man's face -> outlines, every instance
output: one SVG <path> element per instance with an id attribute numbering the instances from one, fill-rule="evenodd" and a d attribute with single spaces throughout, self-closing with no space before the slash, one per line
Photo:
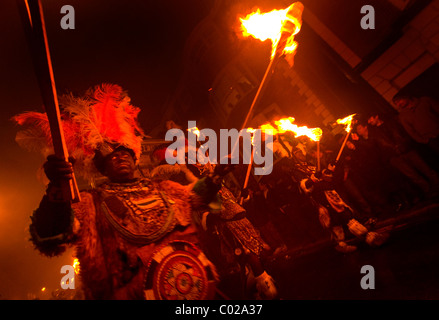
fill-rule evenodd
<path id="1" fill-rule="evenodd" d="M 359 135 L 363 137 L 367 136 L 368 132 L 367 126 L 359 124 L 358 123 L 356 130 L 358 135 Z"/>
<path id="2" fill-rule="evenodd" d="M 106 174 L 109 179 L 114 182 L 125 182 L 134 178 L 135 162 L 130 152 L 126 150 L 117 150 L 106 158 L 105 165 Z"/>
<path id="3" fill-rule="evenodd" d="M 394 100 L 394 104 L 397 110 L 400 111 L 404 110 L 412 106 L 413 104 L 411 100 L 412 99 L 407 98 L 403 97 L 405 98 L 400 98 L 395 101 Z"/>

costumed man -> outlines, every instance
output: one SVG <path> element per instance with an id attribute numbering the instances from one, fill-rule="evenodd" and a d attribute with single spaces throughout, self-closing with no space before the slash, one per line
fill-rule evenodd
<path id="1" fill-rule="evenodd" d="M 431 97 L 423 96 L 418 98 L 418 97 L 403 95 L 397 95 L 393 97 L 392 101 L 396 109 L 399 113 L 399 119 L 402 125 L 410 136 L 417 142 L 427 147 L 434 156 L 439 156 L 439 102 Z"/>
<path id="2" fill-rule="evenodd" d="M 421 157 L 415 150 L 410 140 L 405 137 L 398 129 L 398 127 L 394 126 L 380 118 L 379 115 L 374 114 L 367 119 L 367 125 L 364 123 L 359 123 L 359 126 L 362 126 L 363 137 L 374 141 L 381 151 L 381 155 L 385 162 L 393 167 L 426 194 L 437 194 L 439 183 L 439 175 Z"/>
<path id="3" fill-rule="evenodd" d="M 334 189 L 333 180 L 333 172 L 334 166 L 328 164 L 328 169 L 313 174 L 308 178 L 301 180 L 300 187 L 306 194 L 310 195 L 318 210 L 320 222 L 324 228 L 330 229 L 332 238 L 336 243 L 336 250 L 344 253 L 348 253 L 356 250 L 357 246 L 346 244 L 345 231 L 348 231 L 358 238 L 363 240 L 369 245 L 373 247 L 382 245 L 387 239 L 388 235 L 370 231 L 363 225 L 359 221 L 355 219 L 353 210 L 348 206 Z"/>
<path id="4" fill-rule="evenodd" d="M 69 154 L 76 158 L 75 173 L 81 173 L 83 177 L 99 177 L 99 172 L 108 178 L 102 184 L 80 193 L 81 201 L 76 203 L 60 202 L 56 197 L 61 180 L 72 179 L 73 165 L 50 155 L 44 166 L 45 172 L 50 181 L 45 194 L 38 208 L 32 215 L 30 228 L 31 240 L 37 249 L 46 256 L 60 255 L 68 246 L 74 245 L 81 267 L 81 282 L 86 299 L 213 299 L 218 278 L 215 268 L 199 248 L 199 232 L 194 221 L 194 208 L 210 202 L 220 188 L 222 176 L 216 172 L 197 181 L 195 190 L 191 190 L 171 181 L 156 181 L 136 176 L 136 162 L 140 159 L 142 132 L 137 123 L 138 108 L 132 106 L 127 95 L 119 86 L 105 84 L 96 87 L 81 98 L 70 95 L 60 97 L 61 115 Z M 20 133 L 20 143 L 42 139 L 39 147 L 50 148 L 51 140 L 46 115 L 34 112 L 17 115 L 14 120 L 28 128 Z M 196 190 L 204 190 L 202 194 Z"/>
<path id="5" fill-rule="evenodd" d="M 220 252 L 224 253 L 220 256 L 216 253 L 216 259 L 229 257 L 231 260 L 242 257 L 244 265 L 248 267 L 246 271 L 246 278 L 247 280 L 246 289 L 250 291 L 253 286 L 256 290 L 255 298 L 265 300 L 278 298 L 278 292 L 274 280 L 266 271 L 261 259 L 261 254 L 269 248 L 268 244 L 263 240 L 259 231 L 253 225 L 246 216 L 246 211 L 238 202 L 236 198 L 233 194 L 226 186 L 222 185 L 214 200 L 201 210 L 201 224 L 208 234 L 217 235 L 219 239 Z M 197 185 L 193 188 L 197 190 L 203 185 Z M 211 198 L 213 195 L 206 195 L 205 198 Z"/>

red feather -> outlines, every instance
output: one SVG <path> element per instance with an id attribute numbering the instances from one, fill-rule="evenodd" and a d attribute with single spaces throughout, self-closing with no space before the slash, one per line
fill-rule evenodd
<path id="1" fill-rule="evenodd" d="M 76 97 L 71 94 L 61 96 L 59 100 L 61 108 L 61 118 L 64 135 L 69 154 L 73 155 L 76 159 L 75 171 L 79 169 L 79 174 L 89 178 L 93 175 L 92 161 L 95 151 L 100 145 L 106 142 L 113 144 L 120 144 L 132 149 L 140 159 L 141 143 L 144 134 L 136 118 L 141 109 L 130 105 L 130 99 L 120 86 L 111 84 L 102 84 L 91 89 L 82 97 Z M 52 147 L 52 142 L 49 124 L 46 113 L 32 112 L 25 112 L 13 117 L 12 120 L 26 128 L 17 134 L 17 142 L 23 147 L 29 150 L 39 149 L 46 155 L 48 148 Z"/>

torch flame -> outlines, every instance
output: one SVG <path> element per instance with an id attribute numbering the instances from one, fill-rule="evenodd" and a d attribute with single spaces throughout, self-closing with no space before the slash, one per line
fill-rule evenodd
<path id="1" fill-rule="evenodd" d="M 196 127 L 191 127 L 193 128 L 189 128 L 188 131 L 194 133 L 199 139 L 200 135 L 200 130 Z"/>
<path id="2" fill-rule="evenodd" d="M 291 117 L 286 118 L 275 121 L 275 123 L 278 127 L 280 129 L 279 133 L 283 133 L 287 131 L 292 131 L 295 135 L 295 137 L 302 136 L 306 136 L 310 138 L 311 140 L 315 141 L 319 141 L 322 135 L 322 130 L 319 128 L 309 128 L 306 126 L 300 126 L 300 127 L 292 123 L 296 120 L 295 119 Z"/>
<path id="3" fill-rule="evenodd" d="M 277 128 L 273 127 L 270 123 L 264 124 L 260 126 L 261 130 L 272 135 L 284 133 L 288 131 L 294 133 L 294 137 L 305 136 L 309 137 L 312 141 L 319 141 L 322 136 L 322 130 L 319 128 L 309 128 L 306 126 L 298 126 L 292 123 L 296 120 L 292 117 L 284 118 L 275 121 Z"/>
<path id="4" fill-rule="evenodd" d="M 279 133 L 279 130 L 274 127 L 269 123 L 268 123 L 260 126 L 261 131 L 265 133 L 266 134 L 275 135 Z"/>
<path id="5" fill-rule="evenodd" d="M 345 129 L 348 134 L 351 130 L 351 127 L 353 119 L 353 117 L 357 114 L 352 114 L 342 119 L 337 119 L 335 123 L 345 125 Z"/>
<path id="6" fill-rule="evenodd" d="M 76 257 L 73 262 L 73 265 L 72 265 L 74 269 L 75 274 L 79 274 L 80 268 L 79 261 Z"/>
<path id="7" fill-rule="evenodd" d="M 302 23 L 301 16 L 303 9 L 303 5 L 299 2 L 295 2 L 287 8 L 282 10 L 275 10 L 265 13 L 261 13 L 259 8 L 256 12 L 249 14 L 244 18 L 240 18 L 242 33 L 245 37 L 251 36 L 262 41 L 270 39 L 272 43 L 272 49 L 271 58 L 273 59 L 280 41 L 283 33 L 285 33 L 288 38 L 282 52 L 283 54 L 293 53 L 297 47 L 297 42 L 294 41 L 294 37 L 300 30 Z"/>
<path id="8" fill-rule="evenodd" d="M 251 136 L 251 144 L 254 145 L 254 134 L 256 131 L 256 129 L 252 128 L 246 128 L 246 131 L 249 132 L 250 132 Z"/>

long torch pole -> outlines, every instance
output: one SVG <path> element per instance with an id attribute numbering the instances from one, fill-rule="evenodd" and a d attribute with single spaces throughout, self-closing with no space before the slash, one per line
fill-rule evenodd
<path id="1" fill-rule="evenodd" d="M 291 33 L 283 32 L 279 41 L 278 45 L 275 49 L 275 54 L 271 57 L 269 65 L 267 67 L 254 98 L 245 119 L 241 127 L 241 130 L 246 128 L 248 122 L 253 111 L 263 92 L 263 89 L 265 89 L 265 85 L 268 81 L 269 77 L 272 73 L 272 69 L 275 63 L 281 54 L 285 47 L 286 41 L 291 35 Z"/>
<path id="2" fill-rule="evenodd" d="M 272 70 L 274 63 L 280 55 L 279 52 L 282 52 L 284 48 L 286 43 L 286 39 L 288 39 L 291 35 L 291 33 L 283 32 L 279 43 L 283 45 L 281 46 L 278 45 L 275 49 L 275 54 L 271 57 L 269 65 L 267 67 L 254 98 L 244 121 L 241 127 L 241 130 L 246 127 L 255 106 L 259 100 L 265 87 L 265 85 L 268 81 L 269 77 L 272 73 Z M 254 148 L 252 145 L 252 149 L 251 160 L 248 165 L 246 177 L 243 188 L 244 189 L 247 187 L 253 161 L 254 152 Z M 239 138 L 233 147 L 232 154 L 239 143 Z M 242 198 L 241 201 L 242 204 Z"/>
<path id="3" fill-rule="evenodd" d="M 246 128 L 248 122 L 255 106 L 259 100 L 260 98 L 268 78 L 271 73 L 274 61 L 277 57 L 272 57 L 268 66 L 267 67 L 263 77 L 260 83 L 257 91 L 244 121 L 242 125 L 241 126 L 241 130 L 245 128 Z M 231 151 L 231 155 L 232 154 L 234 153 L 236 148 L 239 144 L 239 139 L 237 139 Z M 251 165 L 251 161 L 249 165 L 250 167 Z"/>
<path id="4" fill-rule="evenodd" d="M 262 90 L 264 88 L 272 69 L 273 63 L 276 57 L 272 57 L 259 86 L 245 119 L 241 127 L 241 130 L 246 127 L 251 115 L 254 108 L 261 96 Z M 251 157 L 250 161 L 248 165 L 246 176 L 244 184 L 243 189 L 246 189 L 248 185 L 248 182 L 251 170 L 254 157 L 254 147 L 252 143 L 252 150 Z M 233 154 L 236 148 L 239 144 L 239 139 L 237 139 L 231 152 Z M 243 201 L 243 199 L 241 196 L 240 203 L 241 205 Z"/>
<path id="5" fill-rule="evenodd" d="M 320 171 L 320 143 L 318 139 L 317 142 L 317 171 Z"/>
<path id="6" fill-rule="evenodd" d="M 46 114 L 48 118 L 55 155 L 59 158 L 68 161 L 69 154 L 66 146 L 62 127 L 55 83 L 51 60 L 42 7 L 40 0 L 17 0 L 18 7 L 22 18 L 26 36 L 33 62 Z M 76 202 L 80 201 L 79 191 L 76 182 L 74 174 L 72 179 L 62 183 L 62 193 L 57 196 L 57 200 L 68 202 Z"/>
<path id="7" fill-rule="evenodd" d="M 347 141 L 350 134 L 350 131 L 348 131 L 348 132 L 340 149 L 335 162 L 337 163 L 341 156 L 343 150 L 345 146 Z"/>
<path id="8" fill-rule="evenodd" d="M 254 157 L 254 155 L 255 149 L 253 148 L 252 150 L 250 162 L 247 168 L 247 171 L 245 180 L 243 188 L 244 191 L 247 188 L 250 174 Z M 242 205 L 244 199 L 241 196 L 240 201 L 240 205 Z"/>
<path id="9" fill-rule="evenodd" d="M 247 128 L 246 127 L 248 122 L 253 111 L 255 106 L 259 100 L 264 89 L 267 82 L 267 80 L 271 74 L 272 69 L 274 62 L 276 59 L 276 57 L 270 58 L 270 62 L 267 68 L 261 81 L 257 91 L 251 105 L 244 121 L 241 127 L 241 129 Z"/>

